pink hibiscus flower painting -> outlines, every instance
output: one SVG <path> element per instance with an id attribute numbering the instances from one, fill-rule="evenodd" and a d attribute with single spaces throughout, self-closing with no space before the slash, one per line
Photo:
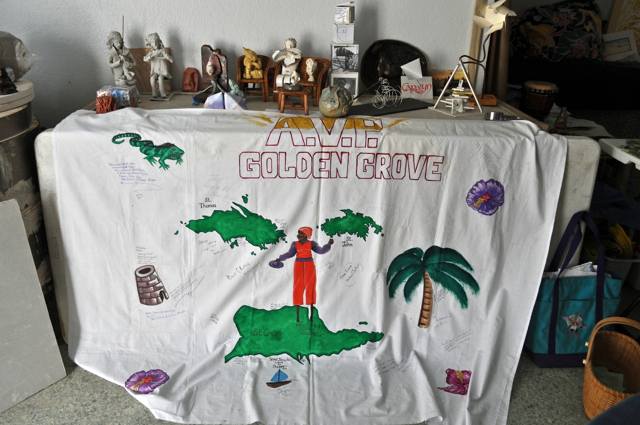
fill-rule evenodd
<path id="1" fill-rule="evenodd" d="M 466 395 L 468 391 L 469 384 L 472 372 L 467 370 L 462 370 L 446 369 L 446 383 L 450 385 L 447 387 L 438 387 L 438 389 L 451 393 L 461 395 Z"/>

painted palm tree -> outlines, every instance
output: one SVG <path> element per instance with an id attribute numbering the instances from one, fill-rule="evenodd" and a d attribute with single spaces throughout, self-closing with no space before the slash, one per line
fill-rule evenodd
<path id="1" fill-rule="evenodd" d="M 409 302 L 417 288 L 423 283 L 423 299 L 418 326 L 424 328 L 428 327 L 431 319 L 433 304 L 433 282 L 439 284 L 453 295 L 460 303 L 463 309 L 468 307 L 468 299 L 465 286 L 471 289 L 473 294 L 477 294 L 480 289 L 476 280 L 471 274 L 473 269 L 461 254 L 454 249 L 438 247 L 434 245 L 424 252 L 419 248 L 412 248 L 397 256 L 391 263 L 387 272 L 386 281 L 389 288 L 389 297 L 394 298 L 397 291 L 404 285 L 403 291 L 405 300 Z"/>

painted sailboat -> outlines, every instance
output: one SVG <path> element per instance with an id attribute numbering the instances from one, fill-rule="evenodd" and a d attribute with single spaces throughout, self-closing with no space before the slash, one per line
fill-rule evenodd
<path id="1" fill-rule="evenodd" d="M 291 381 L 292 380 L 288 380 L 288 376 L 283 372 L 279 369 L 269 382 L 266 383 L 268 387 L 276 388 L 290 383 Z"/>

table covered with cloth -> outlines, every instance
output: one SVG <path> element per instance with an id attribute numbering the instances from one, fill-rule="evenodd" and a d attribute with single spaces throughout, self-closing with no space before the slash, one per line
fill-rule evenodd
<path id="1" fill-rule="evenodd" d="M 52 133 L 69 308 L 69 353 L 78 366 L 125 387 L 159 419 L 187 423 L 356 425 L 434 423 L 457 424 L 505 424 L 510 391 L 547 254 L 563 176 L 567 147 L 565 139 L 547 134 L 530 123 L 356 117 L 337 119 L 244 111 L 142 110 L 130 108 L 104 115 L 81 110 L 64 120 Z"/>

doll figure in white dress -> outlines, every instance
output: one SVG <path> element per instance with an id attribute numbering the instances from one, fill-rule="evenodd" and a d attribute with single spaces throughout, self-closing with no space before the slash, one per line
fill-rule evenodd
<path id="1" fill-rule="evenodd" d="M 168 96 L 164 87 L 164 79 L 170 79 L 172 78 L 169 72 L 168 62 L 173 63 L 173 59 L 170 55 L 166 53 L 164 45 L 157 33 L 152 33 L 145 38 L 146 46 L 152 50 L 142 59 L 146 62 L 150 62 L 151 67 L 150 72 L 150 82 L 152 90 L 152 98 L 158 98 L 158 90 L 161 98 L 165 98 Z"/>

